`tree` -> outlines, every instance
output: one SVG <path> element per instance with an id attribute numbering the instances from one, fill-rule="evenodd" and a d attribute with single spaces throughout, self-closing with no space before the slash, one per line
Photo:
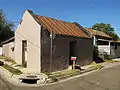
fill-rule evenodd
<path id="1" fill-rule="evenodd" d="M 14 30 L 13 32 L 14 23 L 13 22 L 9 22 L 6 18 L 5 14 L 4 14 L 2 9 L 0 9 L 0 44 L 3 40 L 4 41 L 14 36 Z"/>
<path id="2" fill-rule="evenodd" d="M 101 23 L 97 23 L 93 25 L 92 28 L 93 29 L 97 30 L 102 31 L 107 34 L 111 36 L 113 39 L 114 40 L 118 40 L 119 38 L 119 37 L 115 32 L 114 28 L 109 24 Z"/>

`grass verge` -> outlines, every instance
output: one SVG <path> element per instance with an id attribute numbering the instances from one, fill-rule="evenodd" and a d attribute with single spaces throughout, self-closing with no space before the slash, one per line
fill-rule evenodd
<path id="1" fill-rule="evenodd" d="M 82 71 L 81 71 L 77 69 L 73 70 L 67 70 L 59 72 L 51 73 L 53 74 L 47 73 L 45 74 L 48 75 L 48 78 L 51 78 L 51 82 L 50 83 L 58 81 L 58 80 L 67 78 L 73 76 L 81 74 L 87 72 L 95 70 L 99 70 L 103 68 L 104 66 L 97 64 L 95 64 L 91 66 L 87 69 Z"/>
<path id="2" fill-rule="evenodd" d="M 4 59 L 4 61 L 9 62 L 13 64 L 17 64 L 16 63 L 13 59 L 3 56 L 0 56 L 0 59 Z"/>
<path id="3" fill-rule="evenodd" d="M 98 64 L 88 67 L 91 69 L 98 70 L 96 69 L 101 69 L 105 66 Z"/>
<path id="4" fill-rule="evenodd" d="M 2 56 L 0 56 L 0 59 L 6 59 L 6 57 Z"/>
<path id="5" fill-rule="evenodd" d="M 10 58 L 7 58 L 3 61 L 11 62 L 9 63 L 16 64 L 16 62 Z"/>
<path id="6" fill-rule="evenodd" d="M 10 72 L 16 75 L 19 75 L 23 73 L 21 71 L 10 66 L 6 64 L 5 63 L 2 67 L 6 69 Z"/>
<path id="7" fill-rule="evenodd" d="M 76 75 L 81 73 L 80 70 L 74 69 L 76 70 L 68 70 L 61 72 L 53 73 L 53 75 L 52 76 L 57 78 L 60 79 L 67 77 Z"/>
<path id="8" fill-rule="evenodd" d="M 73 76 L 77 75 L 81 73 L 80 70 L 75 70 L 77 69 L 73 70 L 68 70 L 60 72 L 56 72 L 51 74 L 50 73 L 46 73 L 47 76 L 48 74 L 48 78 L 51 78 L 51 82 L 55 82 L 61 79 L 67 78 Z"/>
<path id="9" fill-rule="evenodd" d="M 106 62 L 112 63 L 116 62 L 120 62 L 120 60 L 103 60 Z"/>

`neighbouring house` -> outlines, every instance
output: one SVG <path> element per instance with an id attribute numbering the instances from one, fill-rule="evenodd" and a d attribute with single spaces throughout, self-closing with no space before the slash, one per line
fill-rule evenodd
<path id="1" fill-rule="evenodd" d="M 14 42 L 15 38 L 13 37 L 3 42 L 2 43 L 2 55 L 3 55 L 10 58 L 14 59 Z"/>
<path id="2" fill-rule="evenodd" d="M 93 46 L 98 46 L 99 55 L 100 54 L 106 53 L 109 57 L 110 58 L 116 58 L 120 57 L 120 41 L 115 41 L 111 39 L 113 38 L 101 31 L 95 30 L 94 30 L 90 28 L 86 28 L 87 32 L 88 30 L 89 32 L 93 37 Z"/>
<path id="3" fill-rule="evenodd" d="M 110 45 L 111 51 L 110 52 L 111 54 L 111 58 L 120 58 L 120 41 L 119 40 L 117 41 L 110 41 Z"/>
<path id="4" fill-rule="evenodd" d="M 2 51 L 3 53 L 2 48 L 2 47 L 0 47 L 0 56 L 2 56 Z"/>
<path id="5" fill-rule="evenodd" d="M 70 60 L 71 56 L 73 56 L 77 57 L 76 64 L 77 65 L 86 65 L 91 63 L 93 59 L 93 53 L 92 40 L 83 30 L 79 28 L 73 23 L 68 22 L 47 17 L 34 14 L 32 11 L 28 10 L 26 10 L 15 33 L 15 41 L 14 43 L 15 47 L 14 54 L 14 58 L 17 63 L 22 65 L 30 70 L 34 72 L 45 72 L 62 70 L 66 69 L 70 66 L 68 65 L 72 65 L 72 61 Z"/>

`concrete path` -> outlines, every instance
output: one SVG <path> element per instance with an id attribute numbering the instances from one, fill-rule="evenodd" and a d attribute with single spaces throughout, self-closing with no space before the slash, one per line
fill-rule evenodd
<path id="1" fill-rule="evenodd" d="M 25 87 L 15 86 L 11 84 L 9 84 L 9 86 L 11 89 L 12 90 L 120 90 L 120 64 L 112 67 L 111 67 L 103 69 L 87 75 L 79 77 L 69 80 L 67 80 L 67 81 L 55 84 L 42 86 L 36 87 Z M 3 90 L 5 90 L 4 88 Z"/>

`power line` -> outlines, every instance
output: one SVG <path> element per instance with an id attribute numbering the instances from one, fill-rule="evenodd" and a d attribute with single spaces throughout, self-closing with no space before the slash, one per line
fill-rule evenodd
<path id="1" fill-rule="evenodd" d="M 22 35 L 20 33 L 16 32 L 18 34 L 22 37 L 33 45 L 39 48 L 41 48 L 41 47 L 35 44 L 31 41 Z M 22 42 L 22 39 L 17 35 L 19 39 L 21 39 Z"/>

